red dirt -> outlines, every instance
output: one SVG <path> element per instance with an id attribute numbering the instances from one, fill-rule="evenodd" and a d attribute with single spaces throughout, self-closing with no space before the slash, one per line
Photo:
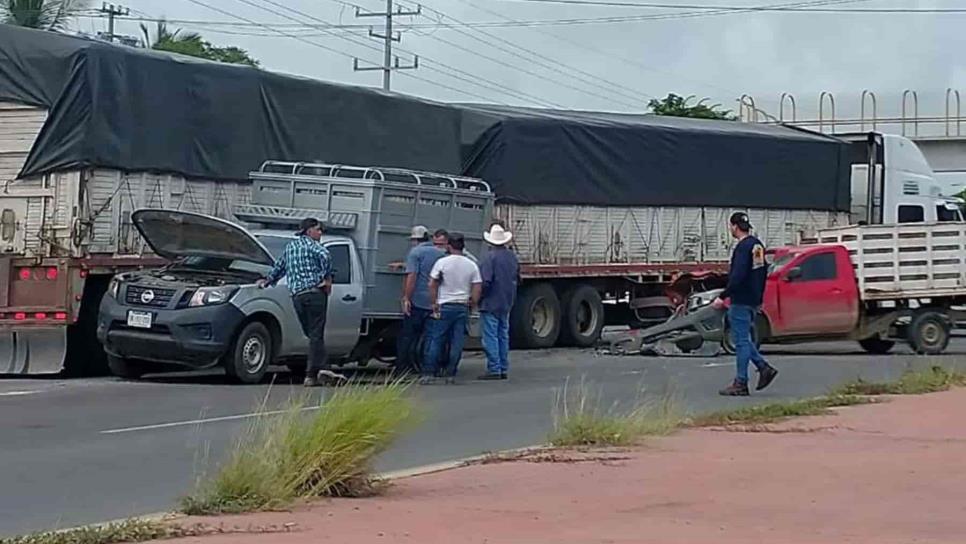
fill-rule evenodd
<path id="1" fill-rule="evenodd" d="M 262 544 L 343 543 L 479 543 L 496 544 L 685 543 L 746 544 L 750 542 L 803 543 L 958 543 L 966 540 L 966 388 L 939 394 L 891 399 L 887 403 L 841 409 L 836 415 L 800 419 L 750 432 L 721 432 L 713 429 L 685 431 L 671 437 L 649 441 L 645 447 L 608 455 L 617 459 L 571 462 L 505 462 L 480 465 L 398 481 L 383 498 L 323 501 L 292 512 L 217 518 L 213 522 L 245 526 L 298 524 L 293 533 L 202 537 L 181 542 Z"/>

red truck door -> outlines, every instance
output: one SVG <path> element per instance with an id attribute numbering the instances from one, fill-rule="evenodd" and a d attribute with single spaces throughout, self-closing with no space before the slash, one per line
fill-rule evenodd
<path id="1" fill-rule="evenodd" d="M 858 295 L 850 260 L 844 248 L 837 246 L 826 246 L 808 250 L 801 253 L 781 271 L 777 282 L 779 311 L 783 330 L 774 332 L 780 335 L 814 335 L 847 333 L 853 329 L 858 319 Z"/>

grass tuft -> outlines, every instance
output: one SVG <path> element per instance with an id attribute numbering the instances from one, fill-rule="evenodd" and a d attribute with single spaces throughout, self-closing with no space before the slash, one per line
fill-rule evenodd
<path id="1" fill-rule="evenodd" d="M 190 515 L 206 515 L 282 508 L 297 500 L 321 497 L 355 497 L 378 493 L 383 486 L 373 478 L 370 464 L 373 458 L 388 447 L 402 431 L 415 421 L 415 408 L 407 393 L 409 385 L 399 380 L 380 385 L 351 385 L 336 389 L 320 409 L 310 403 L 308 395 L 292 401 L 281 414 L 267 415 L 264 403 L 257 409 L 261 413 L 237 441 L 228 459 L 211 478 L 202 478 L 196 492 L 182 500 L 181 511 Z"/>
<path id="2" fill-rule="evenodd" d="M 621 412 L 616 405 L 608 409 L 602 409 L 598 399 L 583 382 L 574 394 L 570 394 L 567 386 L 556 396 L 554 416 L 554 428 L 549 440 L 552 445 L 558 447 L 597 446 L 625 446 L 635 444 L 645 437 L 666 435 L 674 431 L 680 424 L 682 418 L 673 395 L 669 392 L 657 401 L 639 401 L 630 411 Z"/>
<path id="3" fill-rule="evenodd" d="M 855 395 L 836 394 L 828 396 L 785 402 L 748 406 L 735 409 L 714 412 L 694 417 L 690 421 L 690 425 L 696 427 L 724 426 L 740 424 L 763 424 L 772 423 L 794 417 L 822 415 L 829 413 L 829 408 L 862 404 L 868 404 L 871 400 Z"/>
<path id="4" fill-rule="evenodd" d="M 966 375 L 956 370 L 948 370 L 940 366 L 933 365 L 928 369 L 916 371 L 908 369 L 898 380 L 891 382 L 868 382 L 859 378 L 836 389 L 834 394 L 857 395 L 909 395 L 922 394 L 945 391 L 952 387 L 966 385 Z"/>
<path id="5" fill-rule="evenodd" d="M 38 533 L 10 538 L 0 539 L 0 544 L 107 544 L 137 542 L 141 542 L 153 540 L 189 536 L 182 528 L 159 521 L 152 521 L 135 519 L 103 525 L 84 527 L 62 531 Z"/>

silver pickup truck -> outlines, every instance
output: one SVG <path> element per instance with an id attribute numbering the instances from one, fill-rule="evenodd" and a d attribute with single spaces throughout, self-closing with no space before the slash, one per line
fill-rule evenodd
<path id="1" fill-rule="evenodd" d="M 248 227 L 211 216 L 165 209 L 141 209 L 132 213 L 132 222 L 154 253 L 170 262 L 163 267 L 116 275 L 100 305 L 96 334 L 107 353 L 111 372 L 128 379 L 166 368 L 206 369 L 222 365 L 229 376 L 242 383 L 258 383 L 270 364 L 286 364 L 295 371 L 304 368 L 307 343 L 284 281 L 271 288 L 259 289 L 254 282 L 265 275 L 294 234 L 296 223 L 305 217 L 318 217 L 327 227 L 328 234 L 320 241 L 332 254 L 334 277 L 326 330 L 326 349 L 334 362 L 392 361 L 401 317 L 399 298 L 404 273 L 398 266 L 412 245 L 407 236 L 414 223 L 464 233 L 471 249 L 479 254 L 492 205 L 492 194 L 484 182 L 408 171 L 309 164 L 269 162 L 252 175 L 252 204 L 237 207 L 235 213 Z"/>

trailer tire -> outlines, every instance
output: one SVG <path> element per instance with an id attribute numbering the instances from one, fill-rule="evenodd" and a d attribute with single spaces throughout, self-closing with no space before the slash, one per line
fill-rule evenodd
<path id="1" fill-rule="evenodd" d="M 908 342 L 916 353 L 922 355 L 934 355 L 941 354 L 947 347 L 950 341 L 951 333 L 951 324 L 947 316 L 941 312 L 930 310 L 925 310 L 914 315 L 907 331 Z"/>
<path id="2" fill-rule="evenodd" d="M 560 334 L 561 322 L 561 309 L 560 302 L 555 291 L 549 283 L 539 283 L 523 289 L 511 312 L 511 322 L 510 327 L 512 347 L 519 349 L 536 349 L 553 347 L 556 343 Z"/>
<path id="3" fill-rule="evenodd" d="M 861 340 L 858 343 L 867 353 L 879 355 L 883 355 L 887 354 L 892 350 L 896 343 L 894 340 L 883 339 L 879 334 L 871 337 Z"/>
<path id="4" fill-rule="evenodd" d="M 113 375 L 126 380 L 136 380 L 141 378 L 145 372 L 145 366 L 129 359 L 108 354 L 106 357 L 108 368 Z"/>
<path id="5" fill-rule="evenodd" d="M 600 294 L 594 287 L 586 284 L 580 284 L 565 292 L 562 298 L 562 317 L 560 331 L 560 343 L 567 346 L 586 347 L 593 346 L 599 337 L 605 322 L 604 308 Z"/>
<path id="6" fill-rule="evenodd" d="M 272 361 L 273 355 L 273 347 L 271 333 L 265 325 L 258 321 L 252 321 L 243 326 L 230 350 L 225 356 L 224 365 L 227 376 L 234 381 L 246 384 L 256 384 L 261 381 Z"/>

